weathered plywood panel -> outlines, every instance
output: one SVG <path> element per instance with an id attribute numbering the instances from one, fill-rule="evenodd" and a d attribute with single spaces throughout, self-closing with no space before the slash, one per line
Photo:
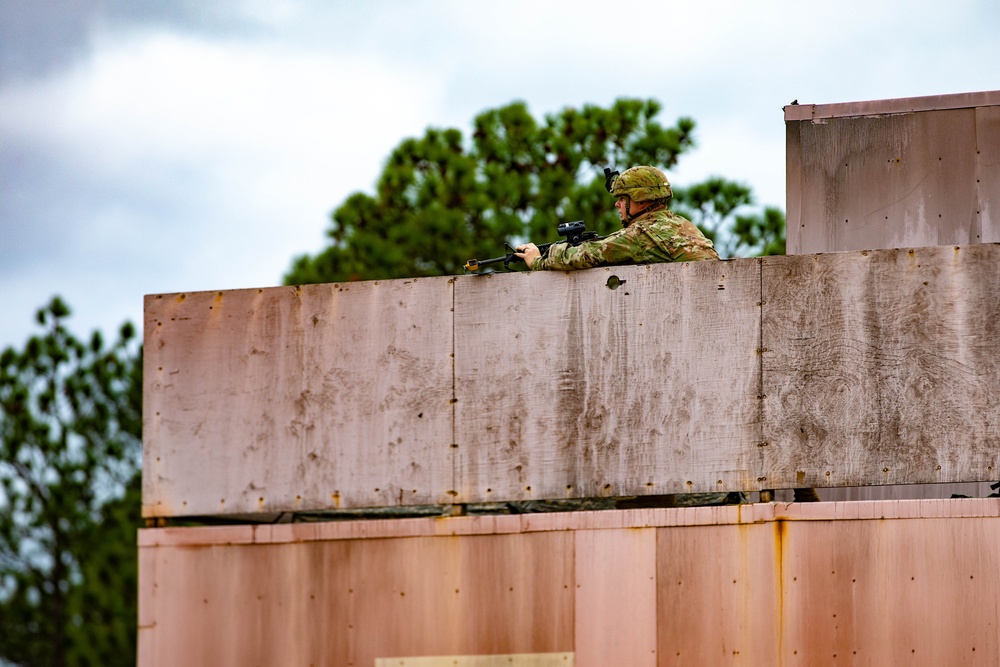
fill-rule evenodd
<path id="1" fill-rule="evenodd" d="M 156 549 L 138 548 L 138 567 L 139 577 L 137 595 L 137 650 L 136 661 L 137 665 L 150 665 L 156 663 L 156 625 L 154 620 L 157 614 L 156 605 L 165 601 L 158 598 L 156 588 L 157 575 L 156 570 L 156 565 L 158 554 Z"/>
<path id="2" fill-rule="evenodd" d="M 705 526 L 657 529 L 658 666 L 679 665 L 779 664 L 781 609 L 778 585 L 780 573 L 780 523 L 762 523 L 749 525 Z"/>
<path id="3" fill-rule="evenodd" d="M 210 665 L 349 664 L 350 589 L 352 572 L 351 542 L 329 542 L 318 545 L 251 546 L 247 545 L 214 545 L 195 548 L 150 548 L 153 564 L 148 570 L 149 558 L 140 559 L 141 593 L 152 591 L 152 600 L 146 600 L 148 624 L 139 631 L 139 655 L 143 665 Z"/>
<path id="4" fill-rule="evenodd" d="M 576 532 L 575 556 L 576 576 L 575 605 L 575 649 L 578 654 L 577 667 L 604 667 L 608 665 L 628 665 L 632 667 L 657 667 L 656 528 L 640 529 L 581 530 Z"/>
<path id="5" fill-rule="evenodd" d="M 325 523 L 306 541 L 288 540 L 289 525 L 272 534 L 252 526 L 140 530 L 140 667 L 167 665 L 374 665 L 376 660 L 463 656 L 466 660 L 559 654 L 581 665 L 810 665 L 839 663 L 871 665 L 1000 665 L 1000 550 L 1000 499 L 968 500 L 851 502 L 549 514 L 542 529 L 516 517 L 500 517 L 493 525 L 479 517 L 359 522 L 360 527 Z"/>
<path id="6" fill-rule="evenodd" d="M 789 135 L 797 135 L 785 149 L 799 153 L 787 161 L 802 170 L 788 178 L 788 254 L 951 244 L 976 243 L 980 226 L 977 176 L 977 110 L 969 108 L 916 113 L 837 118 L 789 123 Z"/>
<path id="7" fill-rule="evenodd" d="M 885 521 L 789 522 L 784 527 L 780 608 L 783 618 L 781 663 L 785 665 L 850 664 L 877 665 L 995 665 L 1000 661 L 1000 645 L 997 574 L 1000 570 L 1000 520 L 981 518 L 942 518 L 934 519 Z"/>
<path id="8" fill-rule="evenodd" d="M 996 479 L 1000 454 L 1000 247 L 993 244 L 771 258 L 763 259 L 764 310 L 762 328 L 765 443 L 762 450 L 773 488 L 984 481 Z"/>
<path id="9" fill-rule="evenodd" d="M 456 425 L 460 500 L 519 499 L 636 495 L 716 490 L 753 486 L 748 471 L 755 465 L 758 431 L 759 266 L 757 260 L 607 268 L 571 273 L 551 272 L 469 277 L 457 280 L 455 325 Z"/>
<path id="10" fill-rule="evenodd" d="M 977 211 L 979 221 L 976 241 L 987 243 L 1000 243 L 1000 106 L 993 106 L 976 109 L 976 174 L 979 205 Z"/>
<path id="11" fill-rule="evenodd" d="M 145 516 L 246 515 L 356 508 L 836 486 L 996 481 L 1000 434 L 1000 244 L 969 245 L 551 272 L 150 296 L 146 301 L 143 512 Z"/>
<path id="12" fill-rule="evenodd" d="M 573 651 L 573 534 L 565 531 L 514 535 L 483 535 L 460 538 L 410 538 L 247 545 L 222 545 L 200 548 L 154 547 L 155 567 L 149 569 L 150 558 L 143 559 L 144 592 L 154 597 L 148 604 L 150 625 L 140 636 L 142 665 L 373 665 L 378 658 L 417 656 L 564 653 Z"/>
<path id="13" fill-rule="evenodd" d="M 438 278 L 148 296 L 145 307 L 145 354 L 143 511 L 145 516 L 247 513 L 443 502 L 452 484 L 452 398 L 451 329 L 452 281 Z"/>
<path id="14" fill-rule="evenodd" d="M 974 93 L 824 105 L 791 105 L 786 107 L 787 250 L 789 254 L 1000 241 L 1000 141 L 1000 90 Z"/>
<path id="15" fill-rule="evenodd" d="M 785 128 L 786 146 L 786 254 L 799 254 L 804 246 L 803 234 L 807 233 L 813 236 L 817 233 L 812 224 L 806 233 L 806 222 L 802 216 L 803 198 L 803 174 L 802 161 L 803 157 L 800 127 L 801 122 L 789 122 L 786 114 L 786 124 Z"/>
<path id="16" fill-rule="evenodd" d="M 355 580 L 352 614 L 357 630 L 367 629 L 368 637 L 358 634 L 355 664 L 371 664 L 375 657 L 572 652 L 573 640 L 573 533 L 544 533 L 472 536 L 467 538 L 419 538 L 395 540 L 367 549 Z"/>

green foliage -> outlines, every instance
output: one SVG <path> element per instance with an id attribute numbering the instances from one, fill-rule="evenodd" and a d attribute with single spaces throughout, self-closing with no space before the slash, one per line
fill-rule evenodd
<path id="1" fill-rule="evenodd" d="M 779 255 L 785 253 L 785 216 L 781 210 L 773 207 L 766 207 L 761 215 L 752 211 L 754 201 L 750 187 L 718 177 L 711 177 L 705 181 L 686 188 L 674 188 L 673 210 L 693 221 L 714 243 L 721 257 Z"/>
<path id="2" fill-rule="evenodd" d="M 486 258 L 502 254 L 504 242 L 559 240 L 555 230 L 559 222 L 582 219 L 590 230 L 605 234 L 621 227 L 611 199 L 604 188 L 604 166 L 622 169 L 639 164 L 650 164 L 671 170 L 681 155 L 694 146 L 694 121 L 684 117 L 668 128 L 656 120 L 662 108 L 656 100 L 620 99 L 607 108 L 587 104 L 580 109 L 569 107 L 536 122 L 522 101 L 478 114 L 469 142 L 458 129 L 428 129 L 422 138 L 407 138 L 394 149 L 385 164 L 374 194 L 354 193 L 333 212 L 329 246 L 315 256 L 299 256 L 284 279 L 287 284 L 458 274 L 468 258 Z M 772 229 L 749 214 L 749 189 L 735 206 L 726 199 L 731 189 L 743 187 L 720 180 L 725 187 L 720 192 L 713 232 L 718 240 L 732 232 L 737 212 L 744 215 L 750 235 L 736 244 L 747 249 L 759 243 L 754 235 Z"/>
<path id="3" fill-rule="evenodd" d="M 21 351 L 7 347 L 0 355 L 0 660 L 22 665 L 132 665 L 135 659 L 137 558 L 134 534 L 139 520 L 139 460 L 141 453 L 141 355 L 133 326 L 125 324 L 110 347 L 96 331 L 86 344 L 73 336 L 62 324 L 71 311 L 57 296 L 37 314 L 45 334 L 32 337 Z"/>
<path id="4" fill-rule="evenodd" d="M 733 234 L 742 240 L 743 244 L 748 247 L 747 255 L 760 256 L 785 255 L 786 249 L 786 218 L 784 212 L 778 208 L 769 206 L 764 208 L 763 215 L 741 215 L 736 217 L 733 227 Z"/>

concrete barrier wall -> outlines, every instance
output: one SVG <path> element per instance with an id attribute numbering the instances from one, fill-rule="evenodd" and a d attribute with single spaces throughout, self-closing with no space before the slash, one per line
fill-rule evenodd
<path id="1" fill-rule="evenodd" d="M 1000 663 L 1000 579 L 1000 499 L 812 503 L 369 521 L 140 530 L 139 667 L 167 665 L 467 665 L 574 665 L 578 667 L 748 664 L 767 665 L 995 665 Z"/>
<path id="2" fill-rule="evenodd" d="M 787 189 L 787 253 L 792 254 L 834 251 L 1000 242 L 1000 91 L 819 105 L 809 104 L 785 106 Z"/>
<path id="3" fill-rule="evenodd" d="M 146 300 L 143 512 L 146 517 L 275 513 L 350 508 L 788 488 L 996 481 L 1000 450 L 1000 245 L 981 244 L 556 272 L 470 276 L 148 296 Z"/>

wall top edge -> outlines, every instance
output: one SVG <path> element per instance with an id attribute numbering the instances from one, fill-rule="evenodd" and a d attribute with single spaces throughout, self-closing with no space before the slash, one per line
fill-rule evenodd
<path id="1" fill-rule="evenodd" d="M 244 292 L 272 293 L 278 290 L 287 290 L 291 292 L 310 291 L 317 292 L 340 289 L 345 290 L 352 288 L 369 289 L 382 285 L 404 285 L 414 283 L 449 283 L 457 280 L 480 281 L 494 278 L 505 279 L 529 279 L 533 275 L 544 274 L 573 275 L 576 271 L 555 271 L 545 272 L 514 271 L 501 273 L 433 276 L 326 283 L 300 285 L 283 285 L 225 289 L 211 289 L 144 294 L 144 300 L 147 307 L 160 300 L 183 301 L 190 297 L 218 296 Z M 896 251 L 902 249 L 932 249 L 944 246 L 908 246 L 897 248 L 873 248 L 861 250 L 854 250 L 802 253 L 814 255 L 828 255 L 852 252 Z M 718 261 L 729 263 L 756 262 L 782 256 L 746 257 L 724 258 Z M 668 263 L 636 265 L 647 270 L 658 270 L 662 268 L 677 267 L 679 263 Z M 993 245 L 1000 246 L 1000 243 L 975 243 L 973 244 L 944 244 L 945 246 L 966 247 Z M 592 268 L 592 271 L 611 271 L 622 268 L 618 266 Z M 998 105 L 1000 103 L 1000 91 L 996 91 Z"/>
<path id="2" fill-rule="evenodd" d="M 335 283 L 320 283 L 297 285 L 275 285 L 233 288 L 213 289 L 200 289 L 194 290 L 145 294 L 144 299 L 147 304 L 154 301 L 164 299 L 172 299 L 176 300 L 191 297 L 239 293 L 266 292 L 273 292 L 277 290 L 287 290 L 291 292 L 304 292 L 337 289 L 347 290 L 353 287 L 370 289 L 381 284 L 404 284 L 422 282 L 451 282 L 456 276 L 449 276 L 431 276 L 389 279 L 346 281 Z"/>
<path id="3" fill-rule="evenodd" d="M 276 544 L 316 541 L 419 537 L 441 537 L 577 530 L 599 530 L 749 524 L 785 521 L 818 521 L 981 518 L 1000 519 L 1000 498 L 962 498 L 955 499 L 880 500 L 870 501 L 837 501 L 813 503 L 758 503 L 726 506 L 566 512 L 513 515 L 420 518 L 221 526 L 149 528 L 138 530 L 138 547 L 184 547 L 205 545 Z"/>
<path id="4" fill-rule="evenodd" d="M 783 106 L 785 122 L 833 118 L 881 115 L 994 106 L 1000 105 L 1000 90 L 976 92 L 866 101 L 826 104 L 792 104 Z"/>

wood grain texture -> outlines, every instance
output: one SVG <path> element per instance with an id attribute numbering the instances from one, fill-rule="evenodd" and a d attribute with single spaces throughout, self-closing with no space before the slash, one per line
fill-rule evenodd
<path id="1" fill-rule="evenodd" d="M 786 254 L 799 254 L 803 245 L 803 237 L 806 233 L 814 234 L 812 221 L 808 221 L 810 225 L 807 233 L 806 228 L 807 220 L 802 216 L 803 200 L 803 180 L 804 176 L 802 164 L 803 156 L 800 122 L 789 122 L 786 116 L 785 132 L 786 140 Z"/>
<path id="2" fill-rule="evenodd" d="M 143 515 L 147 516 L 247 513 L 450 501 L 452 481 L 452 395 L 451 332 L 452 282 L 444 278 L 149 296 L 145 303 Z"/>
<path id="3" fill-rule="evenodd" d="M 335 509 L 789 488 L 996 481 L 1000 434 L 1000 244 L 968 245 L 553 272 L 152 296 L 146 302 L 143 511 L 145 516 L 256 515 Z"/>
<path id="4" fill-rule="evenodd" d="M 980 151 L 995 152 L 990 120 L 1000 107 L 927 110 L 915 113 L 878 114 L 793 121 L 787 122 L 787 246 L 789 254 L 986 242 L 995 241 L 1000 234 L 994 203 L 1000 180 L 995 160 L 984 159 Z"/>
<path id="5" fill-rule="evenodd" d="M 764 259 L 763 367 L 766 464 L 775 489 L 793 486 L 857 486 L 885 484 L 986 481 L 997 478 L 1000 453 L 1000 245 L 972 245 L 772 258 Z"/>
<path id="6" fill-rule="evenodd" d="M 977 184 L 977 201 L 976 240 L 985 243 L 1000 243 L 1000 105 L 976 109 L 977 160 L 976 164 Z"/>
<path id="7" fill-rule="evenodd" d="M 757 395 L 758 388 L 759 266 L 756 260 L 607 268 L 573 273 L 549 272 L 459 279 L 456 285 L 455 350 L 459 499 L 523 499 L 657 494 L 737 488 L 746 484 L 759 434 Z M 607 286 L 611 276 L 622 283 L 616 290 Z"/>

